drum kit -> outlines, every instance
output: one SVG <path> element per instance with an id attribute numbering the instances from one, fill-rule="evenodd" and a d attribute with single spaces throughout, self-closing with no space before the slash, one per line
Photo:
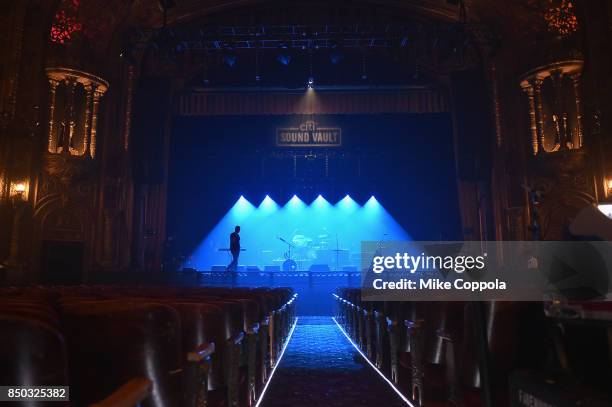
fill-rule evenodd
<path id="1" fill-rule="evenodd" d="M 277 239 L 281 241 L 287 245 L 287 249 L 282 258 L 272 259 L 276 263 L 281 263 L 281 267 L 283 271 L 294 271 L 307 269 L 309 265 L 316 264 L 326 264 L 334 266 L 337 271 L 341 266 L 349 262 L 349 249 L 340 249 L 338 238 L 336 234 L 336 249 L 330 249 L 329 234 L 324 230 L 313 239 L 309 236 L 295 232 L 290 240 L 277 235 Z"/>

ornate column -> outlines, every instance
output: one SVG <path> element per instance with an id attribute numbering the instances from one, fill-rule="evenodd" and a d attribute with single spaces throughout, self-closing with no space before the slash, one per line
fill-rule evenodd
<path id="1" fill-rule="evenodd" d="M 63 152 L 68 153 L 75 155 L 76 153 L 72 146 L 73 144 L 73 138 L 75 134 L 75 129 L 74 112 L 75 96 L 77 81 L 73 78 L 69 78 L 67 86 L 68 86 L 68 99 L 67 110 L 68 132 L 68 137 L 63 140 Z"/>
<path id="2" fill-rule="evenodd" d="M 48 152 L 53 153 L 57 153 L 57 140 L 55 140 L 53 136 L 54 118 L 55 109 L 56 101 L 56 92 L 59 81 L 49 78 L 50 91 L 49 110 L 49 123 L 48 146 Z"/>
<path id="3" fill-rule="evenodd" d="M 520 86 L 527 93 L 529 106 L 531 142 L 534 155 L 546 153 L 552 153 L 563 150 L 578 149 L 582 146 L 582 136 L 581 111 L 578 79 L 583 67 L 583 61 L 579 59 L 570 59 L 555 62 L 533 69 L 522 76 L 520 80 Z M 576 101 L 576 116 L 574 110 L 569 108 L 566 95 L 571 92 L 570 84 L 567 78 L 573 78 L 573 90 Z M 579 122 L 574 132 L 571 126 L 574 121 Z M 545 109 L 553 114 L 544 116 Z M 544 83 L 553 85 L 544 87 Z"/>
<path id="4" fill-rule="evenodd" d="M 91 132 L 91 136 L 89 150 L 91 158 L 95 158 L 96 149 L 96 145 L 97 139 L 96 140 L 97 130 L 97 124 L 99 105 L 100 100 L 104 92 L 99 90 L 99 88 L 95 88 L 93 92 L 93 104 L 92 115 Z"/>
<path id="5" fill-rule="evenodd" d="M 100 100 L 109 87 L 108 83 L 104 79 L 89 73 L 74 69 L 62 67 L 47 67 L 46 72 L 50 82 L 49 131 L 49 141 L 48 152 L 52 154 L 63 153 L 76 157 L 95 157 L 98 113 Z M 81 122 L 76 119 L 75 113 L 85 111 L 84 120 Z M 58 122 L 62 124 L 61 129 L 56 128 Z M 62 106 L 58 106 L 58 101 L 63 102 Z M 57 93 L 65 97 L 58 98 Z M 63 82 L 67 86 L 59 86 Z"/>
<path id="6" fill-rule="evenodd" d="M 538 134 L 536 118 L 535 102 L 534 93 L 534 86 L 528 82 L 521 87 L 526 93 L 528 97 L 529 107 L 530 126 L 531 134 L 531 141 L 532 151 L 533 155 L 537 155 L 539 150 L 538 147 Z"/>
<path id="7" fill-rule="evenodd" d="M 84 134 L 83 152 L 80 154 L 88 158 L 89 155 L 87 154 L 89 146 L 90 129 L 91 129 L 90 125 L 91 115 L 91 108 L 93 96 L 93 86 L 89 86 L 85 87 L 86 93 L 86 109 L 85 113 Z"/>
<path id="8" fill-rule="evenodd" d="M 576 133 L 573 138 L 574 148 L 581 148 L 583 144 L 583 137 L 582 114 L 582 104 L 580 88 L 580 81 L 581 73 L 576 73 L 571 76 L 573 87 L 574 97 L 575 101 L 576 117 Z"/>
<path id="9" fill-rule="evenodd" d="M 554 90 L 553 94 L 554 100 L 553 107 L 554 111 L 553 118 L 556 117 L 554 121 L 557 134 L 557 141 L 559 145 L 558 149 L 563 150 L 567 149 L 566 116 L 563 107 L 562 99 L 563 85 L 563 71 L 556 69 L 550 71 L 550 76 Z M 557 150 L 556 145 L 554 150 Z"/>
<path id="10" fill-rule="evenodd" d="M 537 128 L 539 147 L 539 151 L 545 151 L 544 146 L 545 146 L 544 133 L 544 119 L 543 115 L 542 92 L 542 85 L 543 81 L 536 77 L 533 81 L 534 92 L 535 96 L 536 109 L 537 121 Z"/>

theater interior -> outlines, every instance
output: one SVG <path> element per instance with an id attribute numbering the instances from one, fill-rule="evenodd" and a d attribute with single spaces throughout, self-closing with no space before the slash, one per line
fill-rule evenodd
<path id="1" fill-rule="evenodd" d="M 0 405 L 30 406 L 163 407 L 391 406 L 582 407 L 612 406 L 612 262 L 612 134 L 612 2 L 606 0 L 14 0 L 0 4 Z M 435 282 L 416 290 L 380 284 L 401 274 L 401 245 L 465 247 L 469 243 L 486 256 L 486 271 L 467 273 L 473 288 L 444 292 L 444 283 L 458 277 L 439 264 Z M 515 284 L 528 270 L 531 276 L 546 275 L 546 283 Z M 557 245 L 552 259 L 528 250 Z M 494 268 L 504 273 L 488 286 Z M 410 278 L 428 279 L 416 267 Z"/>

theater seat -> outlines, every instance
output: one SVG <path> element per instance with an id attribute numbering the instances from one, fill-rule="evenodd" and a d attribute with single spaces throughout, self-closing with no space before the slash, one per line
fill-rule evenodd
<path id="1" fill-rule="evenodd" d="M 180 320 L 177 312 L 167 305 L 152 303 L 120 303 L 113 301 L 106 302 L 102 301 L 97 303 L 85 302 L 75 302 L 63 305 L 62 311 L 64 321 L 66 341 L 69 351 L 69 363 L 70 371 L 79 373 L 71 378 L 72 390 L 71 398 L 79 405 L 86 405 L 103 398 L 113 390 L 134 377 L 144 377 L 153 383 L 150 397 L 143 402 L 143 406 L 167 407 L 180 405 L 182 369 Z"/>
<path id="2" fill-rule="evenodd" d="M 64 367 L 65 382 L 71 386 L 71 396 L 76 405 L 94 404 L 99 407 L 144 405 L 157 407 L 186 406 L 236 407 L 253 405 L 265 382 L 275 354 L 279 351 L 288 334 L 295 310 L 293 289 L 287 288 L 254 288 L 127 286 L 102 286 L 61 286 L 0 289 L 0 316 L 27 322 L 24 326 L 31 329 L 43 327 L 56 335 L 62 350 L 42 353 L 56 355 L 63 364 L 54 362 L 48 366 Z M 18 341 L 13 338 L 13 343 L 3 348 L 11 350 Z M 6 360 L 15 360 L 14 355 L 5 352 Z M 24 379 L 17 377 L 12 382 L 21 383 Z M 41 339 L 45 335 L 30 334 Z M 24 329 L 10 329 L 16 333 Z"/>
<path id="3" fill-rule="evenodd" d="M 0 383 L 5 385 L 40 386 L 55 386 L 68 385 L 68 372 L 65 341 L 58 329 L 40 318 L 30 318 L 23 315 L 15 315 L 11 310 L 7 314 L 3 309 L 0 313 L 0 362 Z"/>

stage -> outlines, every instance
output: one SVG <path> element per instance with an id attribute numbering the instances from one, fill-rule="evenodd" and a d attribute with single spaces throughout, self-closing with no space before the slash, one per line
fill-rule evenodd
<path id="1" fill-rule="evenodd" d="M 240 272 L 224 272 L 196 271 L 196 279 L 199 284 L 207 286 L 242 287 L 255 287 L 259 286 L 276 287 L 292 287 L 298 295 L 297 310 L 299 315 L 321 316 L 326 315 L 333 315 L 334 303 L 332 295 L 338 287 L 359 287 L 361 272 L 344 272 L 340 271 L 318 272 L 301 271 L 291 272 L 260 272 L 256 271 Z"/>

